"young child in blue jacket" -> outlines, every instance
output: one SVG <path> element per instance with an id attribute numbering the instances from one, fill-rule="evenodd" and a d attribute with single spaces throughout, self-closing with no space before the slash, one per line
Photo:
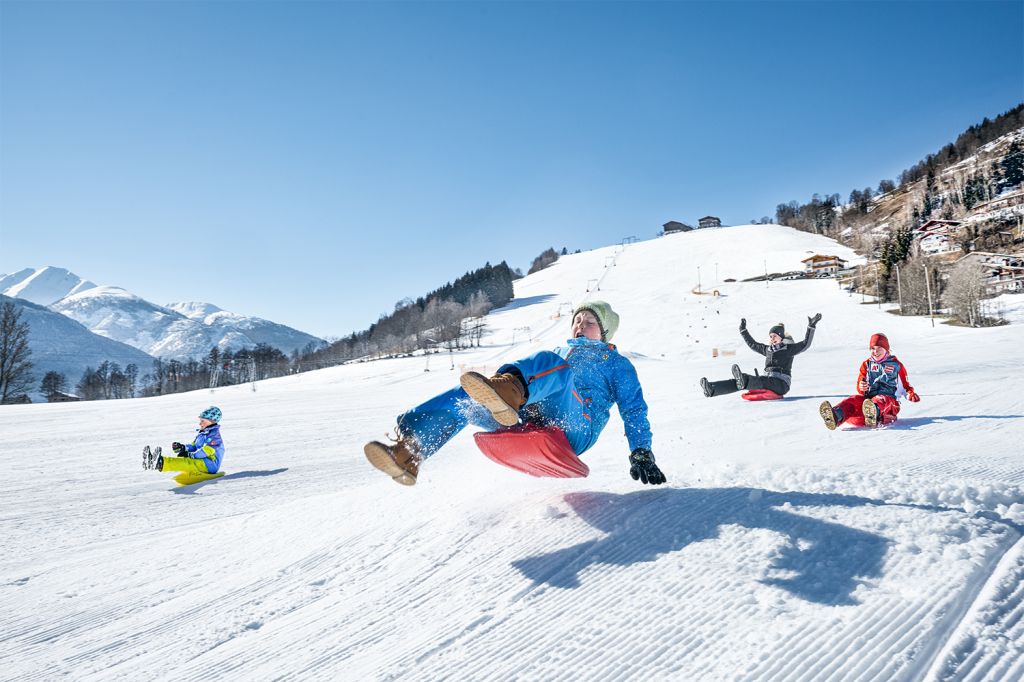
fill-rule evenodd
<path id="1" fill-rule="evenodd" d="M 460 379 L 461 386 L 442 393 L 398 417 L 398 441 L 391 446 L 374 440 L 364 447 L 365 456 L 372 465 L 403 485 L 415 485 L 420 464 L 470 423 L 490 431 L 525 421 L 560 427 L 577 457 L 594 445 L 608 421 L 612 404 L 618 406 L 631 452 L 629 457 L 631 477 L 646 484 L 660 484 L 666 481 L 653 456 L 648 411 L 634 365 L 609 342 L 618 327 L 619 318 L 607 302 L 590 300 L 575 309 L 567 347 L 551 351 L 543 351 L 499 368 L 496 375 L 488 378 L 475 372 L 466 372 Z"/>
<path id="2" fill-rule="evenodd" d="M 212 406 L 200 412 L 198 433 L 192 443 L 184 444 L 176 442 L 171 445 L 176 456 L 158 457 L 153 468 L 162 471 L 172 471 L 196 473 L 217 473 L 223 461 L 224 445 L 219 428 L 222 412 L 218 407 Z"/>

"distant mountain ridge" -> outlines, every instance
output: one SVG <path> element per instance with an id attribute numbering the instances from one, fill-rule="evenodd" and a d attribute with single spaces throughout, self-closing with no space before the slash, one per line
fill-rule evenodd
<path id="1" fill-rule="evenodd" d="M 86 368 L 96 368 L 104 362 L 116 363 L 123 368 L 134 363 L 143 374 L 150 370 L 154 358 L 138 349 L 94 333 L 80 323 L 47 307 L 24 299 L 11 297 L 0 294 L 0 303 L 12 302 L 21 315 L 21 321 L 29 325 L 29 347 L 32 352 L 30 359 L 33 364 L 34 390 L 29 393 L 34 402 L 46 400 L 38 388 L 43 376 L 50 371 L 55 371 L 64 375 L 68 382 L 66 390 L 72 393 Z"/>
<path id="2" fill-rule="evenodd" d="M 11 275 L 0 276 L 0 294 L 37 303 L 80 323 L 95 334 L 133 347 L 150 356 L 181 360 L 204 357 L 214 346 L 223 351 L 250 348 L 262 343 L 276 347 L 285 353 L 323 345 L 324 341 L 310 334 L 267 320 L 226 311 L 210 303 L 196 302 L 173 303 L 166 306 L 157 305 L 116 286 L 98 286 L 65 269 L 48 266 L 43 268 L 22 270 Z"/>

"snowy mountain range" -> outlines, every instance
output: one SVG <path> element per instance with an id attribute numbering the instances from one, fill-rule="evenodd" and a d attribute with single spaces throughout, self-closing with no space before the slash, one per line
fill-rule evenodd
<path id="1" fill-rule="evenodd" d="M 206 355 L 214 345 L 221 350 L 236 350 L 264 343 L 278 348 L 287 354 L 311 344 L 318 347 L 324 340 L 295 329 L 263 319 L 229 312 L 208 303 L 194 302 L 174 303 L 162 306 L 149 302 L 119 287 L 95 285 L 64 269 L 50 266 L 37 269 L 28 269 L 9 275 L 0 276 L 0 293 L 43 305 L 80 323 L 99 336 L 129 345 L 151 356 L 172 359 L 198 358 Z"/>

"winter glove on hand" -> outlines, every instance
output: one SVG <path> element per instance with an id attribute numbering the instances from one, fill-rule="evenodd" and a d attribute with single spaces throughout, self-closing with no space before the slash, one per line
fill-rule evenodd
<path id="1" fill-rule="evenodd" d="M 817 323 L 821 320 L 822 316 L 819 312 L 814 317 L 808 317 L 809 322 L 808 323 L 808 328 L 815 328 Z"/>
<path id="2" fill-rule="evenodd" d="M 649 450 L 645 448 L 637 448 L 629 455 L 630 467 L 630 475 L 635 480 L 639 480 L 644 484 L 658 485 L 666 482 L 666 477 L 656 464 L 653 453 Z"/>
<path id="3" fill-rule="evenodd" d="M 908 400 L 915 403 L 920 401 L 920 397 L 914 389 L 908 389 L 907 394 Z"/>
<path id="4" fill-rule="evenodd" d="M 745 318 L 741 318 L 740 324 L 739 326 L 739 330 L 742 334 L 746 329 L 746 322 Z"/>
<path id="5" fill-rule="evenodd" d="M 173 442 L 171 448 L 176 456 L 187 456 L 187 452 L 183 444 L 179 442 Z"/>

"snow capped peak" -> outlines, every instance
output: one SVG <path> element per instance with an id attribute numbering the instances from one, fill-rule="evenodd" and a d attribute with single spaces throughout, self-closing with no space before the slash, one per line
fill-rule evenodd
<path id="1" fill-rule="evenodd" d="M 13 274 L 0 277 L 0 293 L 9 296 L 24 299 L 42 305 L 50 305 L 63 298 L 96 287 L 94 283 L 83 279 L 66 269 L 53 266 L 46 266 L 41 268 L 27 268 Z"/>
<path id="2" fill-rule="evenodd" d="M 136 301 L 144 300 L 120 287 L 112 286 L 92 286 L 94 287 L 65 296 L 63 302 L 83 301 L 93 299 L 118 299 Z"/>
<path id="3" fill-rule="evenodd" d="M 224 311 L 220 308 L 210 303 L 193 301 L 191 302 L 174 302 L 166 304 L 164 307 L 179 313 L 191 319 L 195 319 L 202 320 L 209 315 Z"/>

